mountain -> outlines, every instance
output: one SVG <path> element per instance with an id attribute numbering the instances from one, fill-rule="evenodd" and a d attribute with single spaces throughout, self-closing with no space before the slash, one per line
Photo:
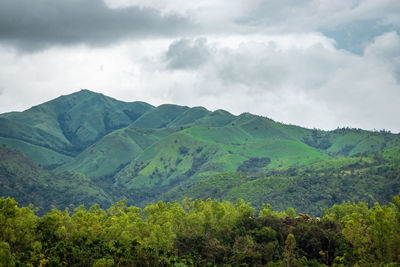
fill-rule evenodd
<path id="1" fill-rule="evenodd" d="M 2 146 L 0 146 L 0 181 L 2 186 L 0 188 L 0 195 L 12 197 L 18 200 L 20 204 L 26 206 L 33 202 L 38 209 L 38 214 L 43 214 L 53 208 L 63 209 L 67 207 L 72 209 L 79 206 L 84 203 L 89 206 L 99 202 L 103 207 L 113 203 L 113 199 L 101 188 L 97 186 L 88 178 L 81 174 L 68 171 L 57 173 L 43 169 L 34 162 L 26 157 L 19 151 Z"/>
<path id="2" fill-rule="evenodd" d="M 140 117 L 150 109 L 155 108 L 148 104 L 141 102 L 125 103 L 100 94 L 94 93 L 88 90 L 81 90 L 81 91 L 67 96 L 63 96 L 32 108 L 22 112 L 13 112 L 0 115 L 0 136 L 10 138 L 47 148 L 63 155 L 75 156 L 110 132 L 127 126 Z"/>
<path id="3" fill-rule="evenodd" d="M 236 116 L 224 110 L 210 111 L 202 107 L 190 107 L 168 104 L 156 107 L 142 102 L 124 102 L 87 90 L 82 90 L 73 94 L 60 97 L 22 112 L 0 114 L 0 144 L 21 151 L 25 157 L 35 162 L 42 172 L 48 172 L 47 176 L 61 177 L 53 186 L 64 181 L 60 173 L 79 173 L 87 179 L 88 187 L 96 185 L 95 191 L 100 192 L 98 202 L 124 198 L 134 205 L 142 205 L 161 199 L 174 201 L 186 197 L 215 198 L 233 200 L 240 197 L 259 206 L 264 202 L 269 202 L 278 207 L 290 205 L 302 211 L 317 214 L 323 207 L 346 200 L 381 201 L 390 201 L 396 190 L 400 191 L 397 159 L 400 135 L 384 131 L 376 132 L 347 128 L 330 131 L 324 131 L 279 123 L 267 118 L 246 113 Z M 11 180 L 23 185 L 26 181 L 18 176 L 7 177 L 9 184 Z M 391 176 L 374 171 L 389 168 Z M 28 168 L 28 172 L 40 177 L 44 176 Z M 15 199 L 21 198 L 30 192 L 23 191 Z M 21 163 L 17 164 L 21 170 L 28 166 Z M 42 202 L 31 197 L 34 204 Z M 395 159 L 385 157 L 389 152 Z M 284 200 L 291 195 L 291 201 Z M 34 180 L 43 188 L 41 182 Z"/>
<path id="4" fill-rule="evenodd" d="M 210 197 L 221 200 L 235 201 L 239 198 L 245 199 L 253 204 L 256 208 L 261 208 L 262 203 L 268 203 L 278 210 L 285 210 L 285 207 L 294 207 L 299 211 L 305 212 L 318 217 L 323 209 L 344 201 L 358 202 L 362 200 L 372 206 L 376 202 L 387 204 L 391 198 L 400 192 L 400 147 L 395 147 L 376 152 L 363 153 L 355 157 L 330 159 L 304 165 L 298 168 L 291 168 L 283 170 L 273 170 L 257 174 L 245 173 L 220 173 L 199 181 L 189 186 L 183 184 L 163 194 L 161 198 L 168 201 L 181 200 L 187 195 L 194 199 L 205 199 Z"/>

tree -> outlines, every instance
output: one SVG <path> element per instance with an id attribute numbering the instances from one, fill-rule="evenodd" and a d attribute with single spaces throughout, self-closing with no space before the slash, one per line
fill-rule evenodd
<path id="1" fill-rule="evenodd" d="M 0 242 L 0 267 L 3 267 L 14 266 L 14 261 L 11 253 L 9 244 L 6 242 Z"/>
<path id="2" fill-rule="evenodd" d="M 293 259 L 295 259 L 296 240 L 293 234 L 289 234 L 285 242 L 285 254 L 286 266 L 288 267 L 292 267 L 293 265 Z"/>

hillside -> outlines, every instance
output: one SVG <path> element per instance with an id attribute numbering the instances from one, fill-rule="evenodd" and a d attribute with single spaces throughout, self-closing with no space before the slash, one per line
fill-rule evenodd
<path id="1" fill-rule="evenodd" d="M 97 186 L 88 178 L 81 174 L 67 171 L 65 172 L 57 173 L 45 170 L 40 167 L 34 162 L 26 157 L 19 151 L 0 146 L 0 180 L 1 184 L 0 191 L 0 195 L 4 197 L 11 197 L 17 199 L 21 205 L 26 206 L 33 202 L 38 209 L 38 214 L 43 214 L 53 208 L 63 209 L 67 207 L 73 209 L 84 203 L 89 206 L 99 202 L 103 206 L 109 205 L 113 202 L 112 198 L 102 189 Z"/>
<path id="2" fill-rule="evenodd" d="M 333 159 L 326 160 L 304 165 L 299 168 L 290 168 L 286 170 L 273 170 L 252 175 L 248 173 L 223 173 L 215 175 L 194 183 L 181 185 L 165 193 L 162 198 L 168 201 L 181 200 L 186 197 L 206 199 L 211 198 L 221 200 L 235 201 L 240 198 L 250 202 L 257 208 L 261 208 L 262 203 L 268 203 L 278 210 L 283 210 L 287 207 L 293 207 L 296 211 L 309 213 L 310 215 L 319 216 L 324 208 L 346 201 L 363 201 L 372 206 L 376 202 L 387 204 L 393 196 L 400 192 L 400 146 L 379 152 L 364 153 L 356 157 Z"/>
<path id="3" fill-rule="evenodd" d="M 176 200 L 184 197 L 228 199 L 233 201 L 239 197 L 251 202 L 258 207 L 264 202 L 272 203 L 277 208 L 292 206 L 301 211 L 318 214 L 322 208 L 346 200 L 362 200 L 369 203 L 390 201 L 392 196 L 400 191 L 397 161 L 383 156 L 392 151 L 395 159 L 400 153 L 396 150 L 400 143 L 400 135 L 384 131 L 376 132 L 348 128 L 331 131 L 324 131 L 279 123 L 267 118 L 246 113 L 236 116 L 224 110 L 210 111 L 202 107 L 190 107 L 167 104 L 156 107 L 142 102 L 123 102 L 85 89 L 73 94 L 60 97 L 22 112 L 0 114 L 0 144 L 22 152 L 14 156 L 25 162 L 28 158 L 36 163 L 34 170 L 22 163 L 15 164 L 15 168 L 28 169 L 28 176 L 16 174 L 4 176 L 8 184 L 30 184 L 25 180 L 29 176 L 43 192 L 45 180 L 53 186 L 69 182 L 72 178 L 61 176 L 67 173 L 82 174 L 89 187 L 96 185 L 94 191 L 99 192 L 99 198 L 93 197 L 80 203 L 89 204 L 93 200 L 106 202 L 112 200 L 126 198 L 130 204 L 143 205 L 158 200 Z M 24 204 L 25 198 L 43 207 L 44 199 L 39 197 L 28 197 L 30 193 L 36 193 L 37 189 L 15 191 L 17 187 L 5 189 L 1 196 L 11 195 Z M 93 190 L 85 187 L 75 187 L 83 192 Z M 9 164 L 3 159 L 1 164 Z"/>
<path id="4" fill-rule="evenodd" d="M 78 92 L 70 95 L 60 97 L 22 112 L 15 112 L 2 114 L 0 122 L 1 128 L 0 136 L 9 137 L 48 148 L 65 155 L 75 156 L 83 150 L 107 134 L 117 129 L 127 126 L 144 114 L 148 110 L 154 108 L 150 105 L 142 102 L 125 103 L 100 94 L 94 93 L 88 90 L 82 90 Z"/>

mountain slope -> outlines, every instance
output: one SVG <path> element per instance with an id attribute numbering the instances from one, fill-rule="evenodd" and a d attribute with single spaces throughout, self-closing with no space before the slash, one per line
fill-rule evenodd
<path id="1" fill-rule="evenodd" d="M 324 208 L 346 201 L 356 202 L 361 201 L 367 202 L 372 206 L 375 202 L 386 203 L 390 202 L 393 196 L 400 192 L 400 147 L 395 147 L 378 152 L 367 153 L 358 157 L 331 159 L 305 165 L 301 168 L 278 171 L 272 171 L 251 175 L 243 173 L 224 173 L 215 175 L 194 183 L 177 187 L 163 194 L 162 198 L 169 201 L 180 200 L 186 197 L 207 199 L 212 198 L 223 200 L 236 201 L 239 197 L 251 203 L 256 207 L 260 208 L 262 203 L 270 203 L 274 209 L 283 210 L 287 207 L 293 207 L 299 212 L 306 212 L 315 216 L 319 216 Z"/>
<path id="2" fill-rule="evenodd" d="M 244 113 L 238 116 L 222 110 L 210 111 L 202 107 L 190 107 L 168 104 L 156 107 L 142 102 L 122 102 L 106 96 L 86 90 L 82 90 L 73 94 L 60 97 L 22 112 L 0 113 L 0 144 L 22 151 L 24 158 L 21 163 L 21 170 L 27 169 L 27 157 L 48 170 L 53 168 L 57 173 L 44 170 L 37 165 L 26 175 L 4 173 L 3 181 L 24 185 L 29 177 L 36 181 L 39 192 L 45 192 L 46 184 L 50 184 L 64 198 L 66 190 L 57 189 L 58 184 L 71 183 L 71 191 L 80 195 L 86 190 L 97 193 L 88 199 L 79 198 L 87 203 L 97 198 L 104 202 L 113 199 L 125 198 L 134 205 L 144 204 L 161 199 L 176 200 L 184 196 L 192 197 L 213 197 L 232 200 L 240 196 L 258 205 L 262 202 L 276 203 L 277 207 L 293 205 L 305 211 L 319 212 L 321 206 L 333 204 L 344 199 L 368 201 L 367 194 L 372 199 L 383 201 L 392 193 L 389 187 L 396 189 L 397 172 L 395 163 L 380 163 L 379 158 L 390 161 L 385 155 L 389 154 L 395 159 L 399 153 L 396 147 L 400 146 L 400 135 L 383 131 L 375 132 L 347 128 L 330 131 L 313 130 L 277 122 L 265 117 Z M 379 168 L 380 164 L 392 165 L 393 178 L 375 174 L 373 166 Z M 29 199 L 30 190 L 17 191 L 19 198 Z M 336 197 L 326 187 L 337 187 Z M 44 206 L 44 199 L 36 195 L 40 206 Z M 292 202 L 285 202 L 285 196 L 291 196 Z M 351 193 L 351 188 L 358 188 L 358 194 Z M 354 176 L 345 176 L 347 172 L 353 172 Z M 78 189 L 77 181 L 84 185 Z M 21 154 L 13 154 L 17 158 L 21 158 Z M 369 174 L 366 178 L 357 174 Z M 57 181 L 51 177 L 62 177 Z"/>
<path id="3" fill-rule="evenodd" d="M 0 136 L 3 137 L 23 141 L 35 145 L 47 148 L 55 151 L 61 153 L 63 152 L 63 149 L 70 143 L 65 138 L 56 136 L 41 129 L 34 127 L 15 121 L 10 118 L 4 118 L 0 117 Z M 3 141 L 7 144 L 6 140 Z"/>
<path id="4" fill-rule="evenodd" d="M 189 109 L 188 107 L 179 106 L 177 105 L 166 104 L 157 107 L 147 112 L 133 123 L 132 125 L 139 128 L 161 128 L 166 127 L 169 123 L 173 121 L 179 116 Z"/>
<path id="5" fill-rule="evenodd" d="M 27 157 L 35 160 L 35 162 L 42 166 L 46 166 L 47 168 L 52 169 L 56 167 L 64 164 L 72 160 L 73 158 L 69 156 L 56 152 L 55 151 L 45 147 L 36 145 L 14 138 L 10 138 L 0 137 L 0 143 L 24 152 Z"/>
<path id="6" fill-rule="evenodd" d="M 18 199 L 21 204 L 25 206 L 32 203 L 39 208 L 39 214 L 46 212 L 53 208 L 63 209 L 67 207 L 73 208 L 85 203 L 85 205 L 92 205 L 99 202 L 102 206 L 107 206 L 114 201 L 105 191 L 97 186 L 88 178 L 78 173 L 68 172 L 54 173 L 43 169 L 35 163 L 27 158 L 19 151 L 0 146 L 0 180 L 1 184 L 0 191 L 0 195 L 4 197 L 10 197 Z"/>
<path id="7" fill-rule="evenodd" d="M 74 156 L 95 142 L 108 133 L 127 126 L 138 118 L 147 111 L 153 108 L 151 105 L 141 102 L 126 103 L 86 90 L 82 90 L 78 92 L 70 95 L 60 97 L 22 112 L 18 112 L 8 113 L 1 115 L 4 125 L 8 120 L 17 124 L 11 126 L 7 125 L 2 127 L 11 129 L 16 128 L 24 132 L 33 132 L 31 139 L 27 138 L 22 135 L 11 135 L 0 131 L 0 136 L 7 137 L 13 137 L 30 143 L 48 147 L 62 154 Z M 42 144 L 40 136 L 46 134 L 45 139 L 55 139 L 59 142 L 54 145 Z"/>
<path id="8" fill-rule="evenodd" d="M 140 155 L 145 149 L 159 140 L 177 130 L 172 128 L 162 129 L 142 129 L 131 126 L 113 132 L 107 135 L 91 146 L 86 149 L 68 163 L 58 168 L 58 170 L 73 170 L 90 176 L 95 179 L 102 178 L 110 178 L 117 172 Z"/>

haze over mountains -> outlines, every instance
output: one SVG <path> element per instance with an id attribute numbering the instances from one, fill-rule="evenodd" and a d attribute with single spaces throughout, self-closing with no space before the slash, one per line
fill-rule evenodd
<path id="1" fill-rule="evenodd" d="M 270 203 L 278 209 L 293 206 L 299 211 L 319 214 L 322 208 L 345 200 L 375 202 L 390 201 L 392 197 L 400 191 L 400 135 L 384 131 L 374 132 L 357 129 L 339 129 L 332 131 L 323 131 L 278 123 L 268 118 L 245 113 L 235 116 L 223 110 L 210 111 L 202 107 L 190 107 L 167 104 L 156 107 L 143 102 L 124 102 L 87 90 L 82 90 L 73 94 L 60 97 L 22 112 L 5 113 L 0 115 L 0 143 L 6 147 L 0 147 L 0 166 L 1 196 L 11 196 L 23 204 L 34 203 L 42 213 L 53 207 L 61 209 L 81 204 L 90 205 L 98 203 L 104 206 L 124 198 L 133 205 L 142 205 L 159 200 L 178 201 L 185 197 L 235 200 L 240 197 L 259 207 L 263 202 Z"/>

